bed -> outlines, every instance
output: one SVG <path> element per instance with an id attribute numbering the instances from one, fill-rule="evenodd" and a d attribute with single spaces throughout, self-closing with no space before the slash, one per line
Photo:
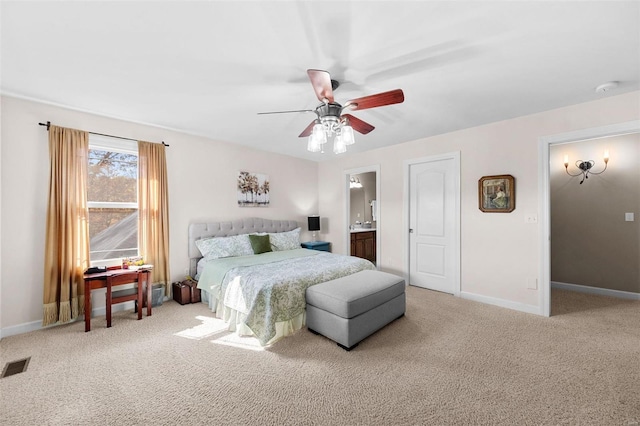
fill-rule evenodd
<path id="1" fill-rule="evenodd" d="M 189 225 L 189 253 L 191 274 L 196 277 L 203 296 L 203 303 L 207 303 L 216 316 L 228 323 L 229 330 L 245 335 L 255 336 L 261 345 L 268 346 L 304 327 L 305 323 L 305 292 L 309 286 L 376 267 L 370 261 L 360 258 L 300 248 L 300 229 L 296 221 L 251 218 L 225 222 L 194 223 Z"/>

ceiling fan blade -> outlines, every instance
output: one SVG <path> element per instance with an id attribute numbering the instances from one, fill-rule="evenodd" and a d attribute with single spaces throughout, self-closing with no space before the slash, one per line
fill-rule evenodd
<path id="1" fill-rule="evenodd" d="M 308 112 L 314 112 L 314 110 L 310 110 L 306 109 L 308 110 L 295 110 L 283 111 L 265 112 L 261 112 L 257 113 L 258 115 L 275 114 L 289 113 Z"/>
<path id="2" fill-rule="evenodd" d="M 313 128 L 316 123 L 316 120 L 314 120 L 307 126 L 299 136 L 300 137 L 304 137 L 309 136 L 312 132 Z"/>
<path id="3" fill-rule="evenodd" d="M 344 114 L 340 117 L 347 117 L 352 128 L 362 134 L 367 134 L 376 128 L 368 123 L 367 123 L 360 119 L 349 114 Z"/>
<path id="4" fill-rule="evenodd" d="M 332 85 L 330 76 L 329 72 L 321 70 L 310 69 L 306 70 L 317 97 L 322 103 L 327 101 L 333 103 L 334 101 Z"/>
<path id="5" fill-rule="evenodd" d="M 347 101 L 343 108 L 349 108 L 352 110 L 360 110 L 395 104 L 404 102 L 404 95 L 402 89 L 398 89 L 390 91 L 381 93 Z"/>

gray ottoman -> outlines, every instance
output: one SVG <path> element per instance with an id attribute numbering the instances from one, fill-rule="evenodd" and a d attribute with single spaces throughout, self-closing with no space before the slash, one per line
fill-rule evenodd
<path id="1" fill-rule="evenodd" d="M 321 334 L 335 341 L 343 349 L 350 350 L 362 340 L 396 319 L 404 315 L 406 306 L 404 279 L 395 275 L 379 271 L 366 270 L 351 275 L 311 286 L 306 291 L 306 324 L 309 330 L 317 334 Z"/>

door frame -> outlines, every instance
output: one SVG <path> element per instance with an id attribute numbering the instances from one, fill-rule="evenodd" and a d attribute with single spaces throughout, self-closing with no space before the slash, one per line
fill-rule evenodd
<path id="1" fill-rule="evenodd" d="M 350 226 L 350 175 L 371 172 L 376 172 L 376 205 L 377 209 L 376 232 L 376 269 L 380 269 L 380 263 L 381 243 L 380 233 L 382 220 L 381 211 L 381 197 L 380 184 L 381 180 L 380 173 L 380 164 L 374 164 L 376 165 L 365 166 L 357 168 L 349 169 L 343 171 L 343 196 L 345 208 L 343 219 L 346 229 L 344 240 L 347 255 L 351 255 Z"/>
<path id="2" fill-rule="evenodd" d="M 540 137 L 538 143 L 539 159 L 538 176 L 540 216 L 539 232 L 540 250 L 540 262 L 539 269 L 541 288 L 539 295 L 539 315 L 550 317 L 551 289 L 551 252 L 550 247 L 551 243 L 550 212 L 550 145 L 578 142 L 588 140 L 634 133 L 640 133 L 640 120 L 626 122 L 558 134 Z"/>
<path id="3" fill-rule="evenodd" d="M 410 194 L 409 190 L 410 180 L 410 166 L 419 164 L 450 159 L 454 161 L 454 175 L 456 176 L 455 189 L 454 212 L 455 234 L 454 238 L 455 244 L 453 251 L 453 256 L 456 263 L 454 270 L 454 296 L 460 296 L 461 290 L 461 215 L 460 211 L 461 207 L 461 184 L 460 151 L 452 152 L 407 160 L 404 161 L 403 168 L 403 240 L 403 263 L 405 266 L 405 282 L 410 286 L 410 254 L 409 225 L 410 207 L 409 202 Z"/>

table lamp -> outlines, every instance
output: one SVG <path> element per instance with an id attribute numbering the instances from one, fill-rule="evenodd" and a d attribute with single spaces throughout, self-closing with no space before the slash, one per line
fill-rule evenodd
<path id="1" fill-rule="evenodd" d="M 316 231 L 320 231 L 320 219 L 319 215 L 308 216 L 308 230 L 313 232 L 312 237 L 312 241 L 316 242 Z"/>

